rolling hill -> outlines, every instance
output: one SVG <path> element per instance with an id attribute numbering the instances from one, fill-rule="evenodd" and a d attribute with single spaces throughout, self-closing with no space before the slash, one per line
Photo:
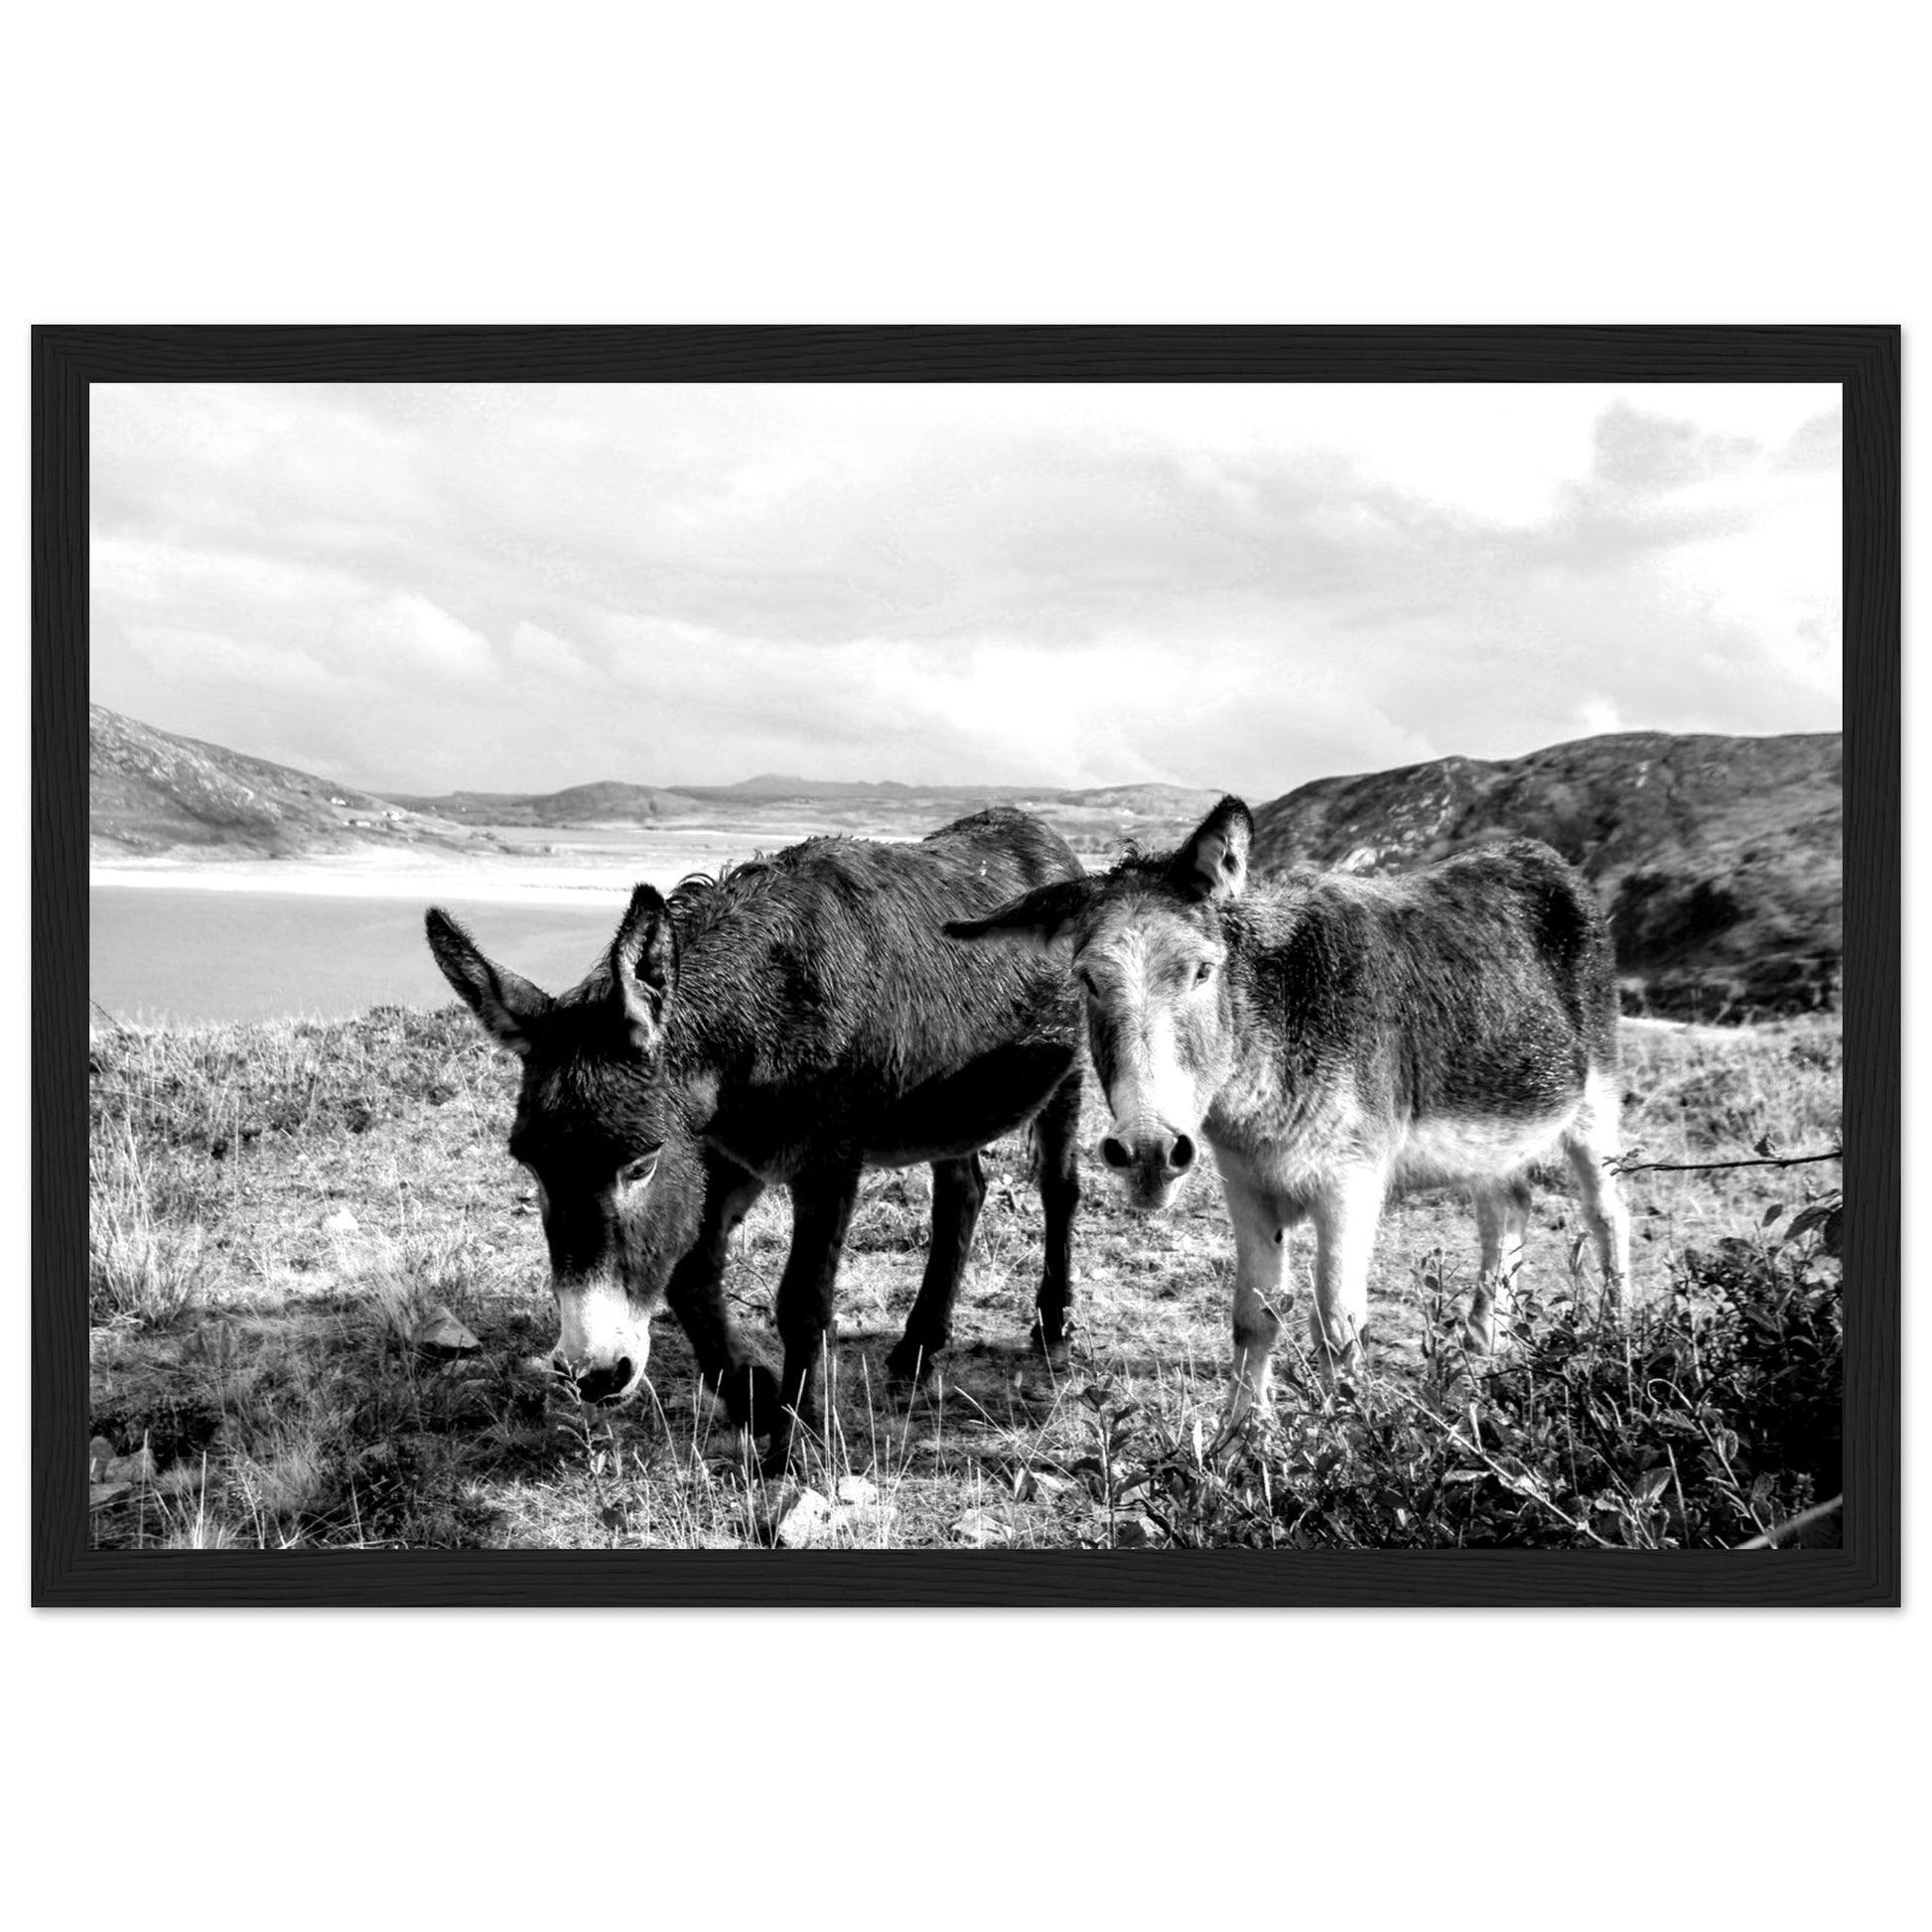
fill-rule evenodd
<path id="1" fill-rule="evenodd" d="M 1071 789 L 981 784 L 918 785 L 901 781 L 814 780 L 767 773 L 728 786 L 684 785 L 657 787 L 606 781 L 544 794 L 461 792 L 440 796 L 391 794 L 392 802 L 465 824 L 551 828 L 703 826 L 746 833 L 762 843 L 781 846 L 816 831 L 878 837 L 917 837 L 950 820 L 1001 803 L 1036 810 L 1080 851 L 1108 853 L 1130 836 L 1149 846 L 1178 841 L 1220 795 L 1214 791 L 1159 783 Z"/>
<path id="2" fill-rule="evenodd" d="M 822 830 L 865 836 L 915 837 L 957 817 L 1002 801 L 1035 808 L 1081 850 L 1101 854 L 1129 835 L 1150 846 L 1179 840 L 1219 794 L 1159 783 L 1069 790 L 992 785 L 913 785 L 898 781 L 824 781 L 765 774 L 728 786 L 664 787 L 605 779 L 545 793 L 465 790 L 443 795 L 371 792 L 155 728 L 94 704 L 90 709 L 90 854 L 99 861 L 130 857 L 278 858 L 423 844 L 477 853 L 498 850 L 486 827 L 567 829 L 704 827 L 742 833 L 761 844 L 780 845 Z"/>
<path id="3" fill-rule="evenodd" d="M 545 794 L 462 791 L 437 797 L 387 793 L 387 802 L 458 823 L 558 828 L 655 824 L 692 813 L 699 807 L 695 797 L 669 789 L 613 781 L 596 781 Z"/>
<path id="4" fill-rule="evenodd" d="M 1315 780 L 1256 810 L 1255 864 L 1276 869 L 1308 864 L 1373 872 L 1402 869 L 1475 842 L 1521 833 L 1544 839 L 1577 865 L 1596 887 L 1610 917 L 1627 1007 L 1682 1017 L 1770 1014 L 1836 1006 L 1842 953 L 1842 741 L 1837 733 L 1759 738 L 1628 733 L 1562 744 L 1513 759 L 1492 762 L 1456 758 L 1375 773 Z"/>
<path id="5" fill-rule="evenodd" d="M 1755 738 L 1628 733 L 1576 741 L 1503 761 L 1452 758 L 1381 772 L 1317 779 L 1256 808 L 1255 866 L 1265 871 L 1310 865 L 1373 872 L 1406 868 L 1481 840 L 1528 833 L 1554 844 L 1594 883 L 1610 917 L 1627 1008 L 1680 1017 L 1747 1017 L 1837 1006 L 1842 950 L 1842 743 L 1837 733 Z M 1178 842 L 1220 794 L 1213 790 L 1145 783 L 1072 789 L 809 780 L 766 774 L 730 786 L 656 786 L 605 780 L 547 793 L 481 792 L 380 796 L 151 727 L 97 706 L 90 707 L 90 832 L 93 857 L 277 857 L 426 845 L 482 855 L 501 849 L 486 827 L 727 830 L 768 849 L 820 831 L 908 838 L 998 801 L 1034 809 L 1086 854 L 1107 855 L 1129 836 L 1149 850 Z"/>
<path id="6" fill-rule="evenodd" d="M 89 706 L 89 856 L 98 860 L 180 853 L 201 857 L 293 858 L 308 854 L 424 844 L 477 850 L 476 836 L 438 817 L 405 808 L 372 794 L 214 745 L 165 732 L 96 705 Z"/>

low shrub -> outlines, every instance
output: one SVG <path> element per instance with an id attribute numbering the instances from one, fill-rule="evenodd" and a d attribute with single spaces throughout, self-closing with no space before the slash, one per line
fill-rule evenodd
<path id="1" fill-rule="evenodd" d="M 1110 1451 L 1088 1470 L 1113 1517 L 1134 1510 L 1178 1547 L 1733 1547 L 1840 1489 L 1844 1340 L 1832 1205 L 1799 1214 L 1783 1240 L 1731 1238 L 1679 1259 L 1666 1296 L 1617 1322 L 1588 1310 L 1581 1292 L 1519 1301 L 1511 1347 L 1491 1360 L 1471 1358 L 1453 1339 L 1451 1283 L 1434 1282 L 1437 1323 L 1419 1383 L 1375 1375 L 1335 1393 L 1324 1389 L 1306 1360 L 1288 1362 L 1274 1414 L 1230 1442 L 1214 1443 L 1099 1391 L 1089 1392 Z"/>

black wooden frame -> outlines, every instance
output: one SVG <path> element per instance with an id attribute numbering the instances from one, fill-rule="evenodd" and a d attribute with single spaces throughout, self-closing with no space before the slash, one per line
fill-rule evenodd
<path id="1" fill-rule="evenodd" d="M 1900 332 L 1894 327 L 1401 327 L 37 328 L 33 336 L 32 1598 L 37 1605 L 476 1604 L 707 1605 L 1896 1605 L 1900 1587 L 1899 1069 L 1900 1029 Z M 1723 1552 L 98 1552 L 87 1548 L 86 966 L 88 388 L 112 381 L 956 381 L 1386 382 L 1800 381 L 1844 384 L 1845 981 L 1847 1359 L 1844 1548 L 1745 1555 Z"/>

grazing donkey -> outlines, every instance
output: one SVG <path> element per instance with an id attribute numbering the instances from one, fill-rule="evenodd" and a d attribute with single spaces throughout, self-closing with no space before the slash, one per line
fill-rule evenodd
<path id="1" fill-rule="evenodd" d="M 590 1401 L 622 1401 L 641 1383 L 651 1314 L 668 1303 L 735 1423 L 771 1436 L 768 1463 L 783 1467 L 795 1418 L 816 1427 L 839 1257 L 865 1167 L 932 1164 L 932 1237 L 922 1283 L 888 1367 L 916 1380 L 950 1337 L 951 1311 L 986 1188 L 977 1150 L 1033 1120 L 1046 1234 L 1034 1339 L 1053 1359 L 1064 1361 L 1082 1070 L 1080 1003 L 1060 964 L 952 946 L 940 935 L 947 919 L 988 910 L 1026 889 L 1080 877 L 1080 864 L 1061 838 L 1025 813 L 1000 808 L 957 821 L 913 845 L 817 838 L 714 879 L 687 880 L 668 898 L 638 885 L 605 963 L 559 998 L 490 963 L 441 908 L 427 913 L 428 942 L 445 977 L 496 1039 L 524 1060 L 509 1152 L 535 1174 L 561 1320 L 553 1364 Z M 765 1185 L 789 1186 L 794 1227 L 774 1310 L 783 1348 L 782 1384 L 752 1357 L 727 1315 L 722 1287 L 729 1237 Z"/>
<path id="2" fill-rule="evenodd" d="M 1285 1231 L 1309 1218 L 1315 1230 L 1313 1340 L 1327 1372 L 1359 1366 L 1371 1250 L 1384 1203 L 1393 1191 L 1461 1182 L 1474 1192 L 1481 1265 L 1464 1332 L 1476 1348 L 1490 1347 L 1520 1261 L 1531 1166 L 1560 1149 L 1572 1167 L 1611 1300 L 1628 1274 L 1628 1223 L 1609 1164 L 1617 1145 L 1616 1015 L 1611 947 L 1587 885 L 1550 849 L 1529 839 L 1477 848 L 1399 879 L 1299 872 L 1249 891 L 1250 811 L 1227 796 L 1173 855 L 1128 858 L 1104 876 L 1040 887 L 989 916 L 948 926 L 951 936 L 982 941 L 1017 932 L 1044 946 L 1068 945 L 1087 1008 L 1093 1061 L 1113 1115 L 1099 1151 L 1137 1208 L 1162 1208 L 1197 1161 L 1199 1136 L 1213 1148 L 1234 1226 L 1237 1254 L 1231 1422 L 1266 1400 L 1270 1353 L 1280 1333 Z"/>

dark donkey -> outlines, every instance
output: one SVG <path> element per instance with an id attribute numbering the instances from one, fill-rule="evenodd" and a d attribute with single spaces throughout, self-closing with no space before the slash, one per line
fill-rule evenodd
<path id="1" fill-rule="evenodd" d="M 1002 808 L 963 819 L 912 845 L 819 838 L 662 896 L 639 885 L 602 966 L 557 998 L 489 962 L 440 908 L 427 913 L 428 941 L 445 976 L 494 1037 L 524 1060 L 509 1152 L 535 1174 L 562 1324 L 553 1362 L 589 1400 L 621 1401 L 644 1375 L 651 1313 L 668 1303 L 736 1424 L 772 1434 L 769 1460 L 783 1464 L 794 1415 L 815 1427 L 820 1417 L 819 1361 L 832 1323 L 836 1271 L 864 1168 L 932 1164 L 932 1238 L 922 1283 L 888 1368 L 917 1379 L 949 1337 L 952 1308 L 986 1187 L 977 1150 L 1033 1120 L 1046 1230 L 1035 1340 L 1064 1361 L 1081 1073 L 1079 1001 L 1061 965 L 948 944 L 945 921 L 990 909 L 1025 890 L 1079 877 L 1080 865 L 1061 838 L 1026 814 Z M 722 1288 L 728 1239 L 762 1189 L 779 1181 L 792 1193 L 793 1231 L 774 1311 L 784 1356 L 781 1387 L 753 1356 L 728 1320 Z"/>
<path id="2" fill-rule="evenodd" d="M 1300 872 L 1249 891 L 1250 813 L 1230 796 L 1171 855 L 1129 858 L 1103 877 L 1040 887 L 990 917 L 949 927 L 954 937 L 983 939 L 1013 932 L 1067 949 L 1087 1004 L 1093 1058 L 1114 1118 L 1100 1151 L 1137 1208 L 1163 1207 L 1197 1159 L 1196 1135 L 1212 1145 L 1233 1221 L 1237 1253 L 1231 1420 L 1266 1398 L 1269 1358 L 1279 1334 L 1285 1232 L 1307 1218 L 1315 1229 L 1313 1337 L 1328 1372 L 1358 1362 L 1371 1251 L 1385 1199 L 1408 1188 L 1463 1183 L 1475 1196 L 1480 1268 L 1466 1331 L 1473 1346 L 1488 1348 L 1518 1266 L 1529 1209 L 1528 1170 L 1560 1149 L 1572 1168 L 1611 1300 L 1628 1274 L 1628 1224 L 1614 1184 L 1618 1106 L 1612 949 L 1587 884 L 1551 849 L 1529 839 L 1481 847 L 1396 879 Z"/>

